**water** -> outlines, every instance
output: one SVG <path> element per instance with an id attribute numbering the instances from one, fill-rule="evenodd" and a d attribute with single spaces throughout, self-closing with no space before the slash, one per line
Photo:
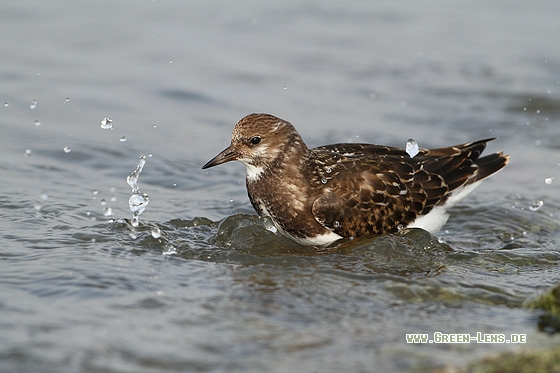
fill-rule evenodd
<path id="1" fill-rule="evenodd" d="M 101 122 L 101 128 L 104 129 L 112 129 L 112 120 L 108 118 L 104 118 Z"/>
<path id="2" fill-rule="evenodd" d="M 560 52 L 557 47 L 559 2 L 424 2 L 388 3 L 317 1 L 262 4 L 199 1 L 181 2 L 9 2 L 3 3 L 0 26 L 2 65 L 0 72 L 0 156 L 0 221 L 2 245 L 0 249 L 0 365 L 5 372 L 38 371 L 172 372 L 195 371 L 279 372 L 290 371 L 419 371 L 463 367 L 469 362 L 496 352 L 548 348 L 559 339 L 537 331 L 537 314 L 522 307 L 523 303 L 560 281 L 560 194 L 557 181 L 560 177 Z M 207 172 L 199 167 L 228 144 L 234 123 L 249 112 L 267 112 L 292 121 L 310 147 L 344 141 L 371 142 L 401 147 L 412 137 L 426 149 L 496 136 L 487 151 L 504 151 L 512 156 L 511 165 L 489 180 L 453 210 L 449 223 L 435 236 L 407 229 L 371 240 L 348 240 L 334 250 L 303 247 L 275 234 L 270 223 L 256 217 L 245 194 L 243 165 L 233 164 Z M 406 333 L 525 333 L 528 344 L 406 344 Z M 135 228 L 128 203 L 132 191 L 125 181 L 142 154 L 152 154 L 136 185 L 151 198 Z"/>
<path id="3" fill-rule="evenodd" d="M 129 208 L 133 213 L 131 224 L 134 227 L 138 227 L 139 223 L 139 215 L 144 212 L 150 200 L 150 199 L 147 193 L 141 193 L 139 188 L 137 182 L 141 173 L 146 162 L 146 156 L 142 155 L 140 158 L 137 168 L 126 178 L 127 182 L 132 189 L 132 193 L 133 193 L 129 199 Z"/>
<path id="4" fill-rule="evenodd" d="M 419 150 L 419 148 L 417 142 L 413 139 L 409 139 L 407 140 L 405 149 L 406 151 L 409 155 L 412 158 L 418 154 Z"/>

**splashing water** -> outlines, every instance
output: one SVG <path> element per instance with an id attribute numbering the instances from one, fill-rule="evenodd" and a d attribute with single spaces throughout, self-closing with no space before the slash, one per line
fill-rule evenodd
<path id="1" fill-rule="evenodd" d="M 415 140 L 411 138 L 410 140 L 409 138 L 406 144 L 406 151 L 409 155 L 412 158 L 418 154 L 419 153 L 419 149 L 418 144 Z"/>
<path id="2" fill-rule="evenodd" d="M 111 129 L 113 128 L 112 124 L 112 120 L 108 118 L 104 118 L 101 122 L 101 128 L 104 129 Z"/>
<path id="3" fill-rule="evenodd" d="M 545 203 L 541 200 L 540 200 L 533 202 L 529 207 L 529 209 L 532 211 L 536 211 L 540 209 L 544 204 Z"/>
<path id="4" fill-rule="evenodd" d="M 140 192 L 137 182 L 140 175 L 146 162 L 146 156 L 142 155 L 140 158 L 137 168 L 127 177 L 127 182 L 132 189 L 132 195 L 129 199 L 129 207 L 133 214 L 131 223 L 133 227 L 137 227 L 139 224 L 139 215 L 143 213 L 150 200 L 148 194 Z"/>
<path id="5" fill-rule="evenodd" d="M 161 230 L 157 227 L 152 227 L 151 229 L 151 233 L 152 237 L 156 239 L 160 238 L 162 234 L 161 235 Z"/>
<path id="6" fill-rule="evenodd" d="M 162 255 L 167 256 L 172 255 L 176 255 L 177 253 L 177 251 L 175 247 L 171 244 L 167 244 L 165 247 L 164 252 L 163 250 Z"/>
<path id="7" fill-rule="evenodd" d="M 278 230 L 270 218 L 266 217 L 263 217 L 262 220 L 263 225 L 265 228 L 267 230 L 273 233 L 277 233 Z"/>

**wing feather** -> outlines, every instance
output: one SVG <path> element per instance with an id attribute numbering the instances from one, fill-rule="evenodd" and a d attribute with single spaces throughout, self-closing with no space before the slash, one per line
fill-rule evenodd
<path id="1" fill-rule="evenodd" d="M 484 178 L 501 169 L 507 164 L 509 158 L 500 152 L 479 158 L 489 139 L 474 142 L 440 149 L 423 149 L 414 157 L 410 157 L 404 149 L 368 144 L 337 144 L 319 147 L 312 150 L 315 156 L 315 170 L 328 170 L 324 172 L 316 171 L 317 196 L 313 203 L 312 210 L 317 221 L 334 232 L 345 237 L 366 234 L 376 234 L 394 231 L 412 222 L 419 216 L 427 214 L 435 206 L 443 204 L 454 190 Z M 336 177 L 336 183 L 328 182 Z"/>

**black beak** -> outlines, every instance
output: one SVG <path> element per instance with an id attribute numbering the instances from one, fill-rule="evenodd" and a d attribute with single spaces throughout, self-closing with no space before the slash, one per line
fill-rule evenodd
<path id="1" fill-rule="evenodd" d="M 238 155 L 236 151 L 232 149 L 231 145 L 230 147 L 226 148 L 203 166 L 202 165 L 202 169 L 206 169 L 215 166 L 231 161 L 238 159 Z"/>

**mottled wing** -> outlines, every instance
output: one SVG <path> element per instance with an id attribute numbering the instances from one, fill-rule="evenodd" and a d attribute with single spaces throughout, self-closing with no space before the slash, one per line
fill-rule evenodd
<path id="1" fill-rule="evenodd" d="M 316 159 L 316 174 L 313 181 L 320 186 L 318 196 L 313 205 L 314 216 L 322 224 L 341 236 L 356 236 L 364 234 L 379 234 L 398 230 L 399 225 L 405 226 L 415 220 L 418 216 L 427 214 L 434 206 L 444 203 L 452 191 L 473 182 L 478 181 L 504 167 L 508 158 L 499 153 L 479 158 L 488 140 L 481 141 L 445 148 L 420 150 L 416 157 L 410 157 L 404 149 L 366 144 L 337 144 L 313 149 Z"/>

